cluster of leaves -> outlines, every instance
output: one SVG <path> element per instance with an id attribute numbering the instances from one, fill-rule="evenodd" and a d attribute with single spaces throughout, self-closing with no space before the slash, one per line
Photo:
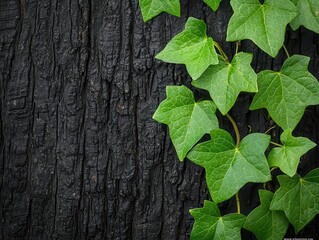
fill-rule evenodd
<path id="1" fill-rule="evenodd" d="M 183 161 L 186 157 L 196 164 L 205 168 L 207 185 L 213 202 L 205 200 L 204 207 L 190 210 L 195 222 L 190 239 L 240 239 L 240 229 L 244 228 L 254 233 L 258 239 L 282 239 L 291 223 L 297 233 L 319 213 L 319 169 L 314 169 L 302 178 L 297 172 L 300 159 L 305 153 L 317 145 L 305 137 L 293 137 L 293 131 L 301 119 L 307 106 L 319 104 L 319 84 L 316 78 L 308 71 L 309 57 L 298 55 L 288 56 L 280 71 L 265 70 L 256 74 L 251 66 L 252 54 L 238 51 L 230 61 L 217 42 L 206 35 L 206 24 L 201 20 L 190 17 L 187 21 L 184 30 L 173 38 L 161 52 L 157 54 L 156 58 L 169 63 L 184 64 L 192 80 L 192 86 L 209 91 L 211 99 L 196 102 L 192 91 L 184 86 L 166 86 L 167 98 L 160 104 L 153 117 L 157 121 L 168 125 L 171 138 L 179 159 Z M 229 0 L 234 13 L 229 22 L 227 30 L 227 41 L 251 40 L 261 49 L 274 58 L 283 46 L 286 28 L 288 24 L 295 30 L 301 25 L 319 34 L 319 0 L 266 0 L 263 4 L 256 0 Z M 235 122 L 228 113 L 241 92 L 255 93 L 250 108 L 252 110 L 265 108 L 271 117 L 282 130 L 279 143 L 272 142 L 269 135 L 262 133 L 252 133 L 241 139 Z M 271 168 L 279 168 L 284 174 L 277 177 L 280 187 L 273 193 L 267 190 L 259 190 L 261 204 L 246 217 L 240 213 L 240 205 L 237 213 L 221 216 L 217 204 L 234 197 L 247 182 L 266 183 L 272 179 Z M 164 11 L 175 16 L 180 16 L 179 0 L 139 0 L 144 22 Z M 236 143 L 227 131 L 220 129 L 216 115 L 217 110 L 232 122 L 236 135 Z M 215 12 L 222 0 L 204 0 Z M 198 143 L 205 134 L 210 134 L 210 140 Z M 271 143 L 275 145 L 265 157 L 265 153 Z"/>

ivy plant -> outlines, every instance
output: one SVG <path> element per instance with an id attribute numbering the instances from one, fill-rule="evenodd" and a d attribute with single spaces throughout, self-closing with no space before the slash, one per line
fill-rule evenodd
<path id="1" fill-rule="evenodd" d="M 310 58 L 302 55 L 290 56 L 284 45 L 284 38 L 288 24 L 295 30 L 302 26 L 319 34 L 319 0 L 266 0 L 262 3 L 258 0 L 230 0 L 230 4 L 234 12 L 228 23 L 226 42 L 236 42 L 236 53 L 230 58 L 213 38 L 207 35 L 205 21 L 191 17 L 188 19 L 183 30 L 167 43 L 166 47 L 156 55 L 157 59 L 169 63 L 184 64 L 192 80 L 191 84 L 197 88 L 205 90 L 209 93 L 210 99 L 196 101 L 192 91 L 185 86 L 166 86 L 166 100 L 162 101 L 153 116 L 156 121 L 168 125 L 170 136 L 180 162 L 186 158 L 205 169 L 206 173 L 206 180 L 212 201 L 205 200 L 203 207 L 189 210 L 195 221 L 190 239 L 241 239 L 241 228 L 253 232 L 258 239 L 283 239 L 290 223 L 294 228 L 296 233 L 303 229 L 319 212 L 319 168 L 314 169 L 303 177 L 297 172 L 301 157 L 316 146 L 309 138 L 294 136 L 293 132 L 302 117 L 307 106 L 319 104 L 319 82 L 308 70 Z M 229 113 L 241 92 L 254 94 L 249 110 L 266 109 L 270 117 L 281 130 L 280 143 L 273 141 L 268 133 L 251 133 L 241 139 L 236 123 Z M 262 70 L 257 74 L 251 65 L 253 53 L 239 52 L 239 41 L 249 39 L 270 56 L 275 58 L 282 47 L 288 56 L 279 71 L 270 69 Z M 163 12 L 180 17 L 180 0 L 139 0 L 143 20 L 147 21 Z M 239 192 L 247 183 L 264 183 L 264 189 L 259 190 L 260 204 L 246 216 L 241 214 Z M 236 198 L 237 212 L 222 216 L 218 208 L 218 204 L 233 197 Z M 222 117 L 228 118 L 234 128 L 235 139 L 226 130 L 220 129 L 216 112 L 220 112 Z M 276 167 L 284 174 L 277 176 L 279 189 L 267 189 L 267 182 L 276 180 L 273 171 Z M 221 0 L 203 0 L 213 11 L 217 11 Z M 208 136 L 205 141 L 201 141 L 204 135 Z"/>

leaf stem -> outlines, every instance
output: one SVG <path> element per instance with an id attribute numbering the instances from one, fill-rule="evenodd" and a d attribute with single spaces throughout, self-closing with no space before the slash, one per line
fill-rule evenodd
<path id="1" fill-rule="evenodd" d="M 240 143 L 240 135 L 237 124 L 236 123 L 232 117 L 227 113 L 226 115 L 230 122 L 231 122 L 235 132 L 236 136 L 236 149 L 239 145 Z"/>
<path id="2" fill-rule="evenodd" d="M 276 146 L 280 147 L 284 147 L 284 146 L 278 143 L 271 141 L 270 143 Z"/>
<path id="3" fill-rule="evenodd" d="M 223 51 L 221 47 L 218 43 L 214 41 L 214 45 L 225 60 L 228 62 L 229 60 L 227 56 L 224 51 Z"/>
<path id="4" fill-rule="evenodd" d="M 237 54 L 239 49 L 240 41 L 236 41 L 236 47 L 235 54 Z"/>
<path id="5" fill-rule="evenodd" d="M 231 123 L 234 129 L 236 136 L 236 147 L 237 149 L 240 143 L 240 135 L 237 124 L 236 123 L 232 117 L 227 113 L 226 115 L 229 120 Z M 240 201 L 239 194 L 237 191 L 236 195 L 236 199 L 237 211 L 240 215 Z"/>
<path id="6" fill-rule="evenodd" d="M 288 58 L 290 57 L 290 55 L 286 47 L 285 46 L 284 44 L 283 47 L 283 48 Z"/>
<path id="7" fill-rule="evenodd" d="M 265 135 L 266 134 L 272 130 L 273 129 L 277 127 L 276 125 L 275 125 L 271 127 L 265 131 Z"/>
<path id="8" fill-rule="evenodd" d="M 237 191 L 236 196 L 237 213 L 240 214 L 241 213 L 240 202 L 239 194 Z"/>

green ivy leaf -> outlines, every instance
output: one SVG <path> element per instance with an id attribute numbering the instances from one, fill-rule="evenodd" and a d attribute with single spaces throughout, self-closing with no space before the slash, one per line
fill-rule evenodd
<path id="1" fill-rule="evenodd" d="M 283 145 L 282 147 L 277 147 L 272 149 L 269 154 L 268 158 L 268 162 L 271 167 L 275 166 L 280 168 L 282 172 L 292 177 L 296 172 L 300 161 L 300 157 L 310 150 L 316 146 L 316 144 L 307 138 L 301 137 L 293 137 L 291 129 L 287 129 L 281 134 L 280 139 Z"/>
<path id="2" fill-rule="evenodd" d="M 143 18 L 143 21 L 146 22 L 156 16 L 163 12 L 179 17 L 180 15 L 180 4 L 179 0 L 139 0 L 139 3 Z"/>
<path id="3" fill-rule="evenodd" d="M 195 221 L 191 234 L 190 240 L 198 240 L 227 239 L 235 239 L 233 240 L 241 239 L 241 229 L 245 222 L 245 216 L 241 214 L 230 214 L 223 216 L 220 215 L 220 212 L 217 206 L 214 202 L 207 201 L 205 200 L 203 208 L 193 209 L 190 210 L 191 215 L 194 217 Z"/>
<path id="4" fill-rule="evenodd" d="M 264 4 L 262 4 L 257 0 L 231 0 L 231 5 L 234 11 L 234 14 L 230 20 L 227 31 L 227 41 L 234 41 L 246 39 L 250 39 L 260 48 L 274 58 L 284 43 L 284 38 L 286 26 L 293 18 L 297 16 L 297 9 L 292 2 L 285 0 L 265 0 Z"/>
<path id="5" fill-rule="evenodd" d="M 218 203 L 226 200 L 232 197 L 241 188 L 248 182 L 268 182 L 271 178 L 269 167 L 264 153 L 268 146 L 270 141 L 270 136 L 265 134 L 256 133 L 246 136 L 241 142 L 237 148 L 230 134 L 222 129 L 218 129 L 211 132 L 211 140 L 196 145 L 189 153 L 187 157 L 196 164 L 200 165 L 206 169 L 206 179 L 208 187 L 214 202 Z"/>
<path id="6" fill-rule="evenodd" d="M 205 3 L 212 8 L 213 11 L 216 11 L 218 8 L 220 4 L 220 2 L 223 0 L 204 0 Z"/>
<path id="7" fill-rule="evenodd" d="M 274 121 L 284 130 L 289 128 L 293 130 L 303 116 L 305 109 L 308 105 L 315 105 L 319 104 L 319 84 L 316 79 L 307 69 L 309 61 L 309 57 L 298 55 L 294 55 L 286 60 L 283 66 L 279 72 L 276 72 L 268 70 L 260 72 L 257 76 L 258 86 L 259 90 L 255 96 L 250 107 L 251 110 L 266 108 Z"/>
<path id="8" fill-rule="evenodd" d="M 238 96 L 241 91 L 250 92 L 258 92 L 257 81 L 257 76 L 250 64 L 252 60 L 252 54 L 246 53 L 237 53 L 234 57 L 231 63 L 225 61 L 221 59 L 219 64 L 211 66 L 196 80 L 191 83 L 196 87 L 209 91 L 211 97 L 214 101 L 217 107 L 223 115 L 227 114 L 234 104 Z"/>
<path id="9" fill-rule="evenodd" d="M 255 209 L 247 216 L 245 225 L 243 227 L 248 230 L 254 233 L 258 240 L 282 240 L 289 226 L 289 222 L 285 215 L 282 211 L 273 211 L 269 209 L 270 205 L 272 199 L 274 194 L 272 192 L 264 190 L 259 190 L 259 194 L 261 205 Z"/>
<path id="10" fill-rule="evenodd" d="M 284 211 L 291 224 L 293 225 L 296 233 L 297 233 L 309 223 L 319 212 L 319 168 L 313 170 L 309 173 L 303 178 L 299 176 L 290 177 L 286 175 L 281 175 L 277 177 L 280 184 L 280 188 L 276 191 L 270 206 L 270 210 L 280 210 Z"/>
<path id="11" fill-rule="evenodd" d="M 293 30 L 297 29 L 302 25 L 309 29 L 310 30 L 319 33 L 319 1 L 317 0 L 291 0 L 295 5 L 298 9 L 300 14 L 295 19 L 294 18 L 290 24 Z"/>
<path id="12" fill-rule="evenodd" d="M 214 47 L 214 43 L 212 38 L 206 36 L 206 24 L 201 20 L 191 17 L 187 21 L 184 30 L 173 38 L 166 46 L 161 52 L 156 55 L 156 58 L 169 63 L 185 64 L 188 72 L 193 79 L 197 79 L 207 68 L 209 65 L 218 63 L 218 57 Z"/>
<path id="13" fill-rule="evenodd" d="M 181 161 L 184 159 L 187 153 L 200 139 L 205 133 L 208 133 L 212 130 L 218 128 L 218 120 L 215 114 L 216 108 L 215 104 L 211 101 L 206 100 L 206 101 L 195 102 L 193 94 L 186 86 L 167 86 L 166 91 L 167 97 L 160 105 L 152 117 L 157 121 L 168 125 L 171 139 L 176 150 L 178 156 Z"/>

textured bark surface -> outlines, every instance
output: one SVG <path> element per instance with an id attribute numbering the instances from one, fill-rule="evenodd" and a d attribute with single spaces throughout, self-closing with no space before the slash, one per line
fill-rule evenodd
<path id="1" fill-rule="evenodd" d="M 151 117 L 160 101 L 165 98 L 165 86 L 169 84 L 191 84 L 184 66 L 163 63 L 154 59 L 155 53 L 159 52 L 174 35 L 181 31 L 188 16 L 206 19 L 209 34 L 220 43 L 229 55 L 234 51 L 234 44 L 225 44 L 226 26 L 232 13 L 228 1 L 223 1 L 219 11 L 215 14 L 200 1 L 182 1 L 182 18 L 176 18 L 163 14 L 148 23 L 142 22 L 137 0 L 0 0 L 0 95 L 1 116 L 0 125 L 0 239 L 171 239 L 188 239 L 193 222 L 188 210 L 200 206 L 208 196 L 203 170 L 188 161 L 179 162 L 169 139 L 166 127 L 153 121 Z M 291 53 L 301 53 L 311 57 L 310 71 L 319 78 L 319 36 L 301 28 L 298 32 L 287 31 L 286 45 Z M 231 113 L 238 123 L 242 137 L 250 131 L 264 131 L 271 125 L 264 111 L 247 112 L 252 96 L 242 95 Z M 295 133 L 319 143 L 319 107 L 309 107 Z M 241 49 L 254 52 L 254 68 L 258 71 L 267 68 L 280 68 L 285 56 L 282 51 L 275 60 L 258 50 L 250 41 L 244 41 Z M 244 214 L 258 204 L 257 185 L 248 185 L 240 193 Z M 318 147 L 304 156 L 299 170 L 302 175 L 318 165 Z M 318 228 L 319 222 L 318 217 L 298 236 L 319 238 Z M 224 213 L 236 210 L 234 199 L 220 205 Z M 222 127 L 231 130 L 231 124 L 221 117 Z M 279 131 L 275 130 L 271 133 L 278 138 Z M 295 236 L 291 228 L 287 237 Z M 244 233 L 246 240 L 252 236 Z"/>

